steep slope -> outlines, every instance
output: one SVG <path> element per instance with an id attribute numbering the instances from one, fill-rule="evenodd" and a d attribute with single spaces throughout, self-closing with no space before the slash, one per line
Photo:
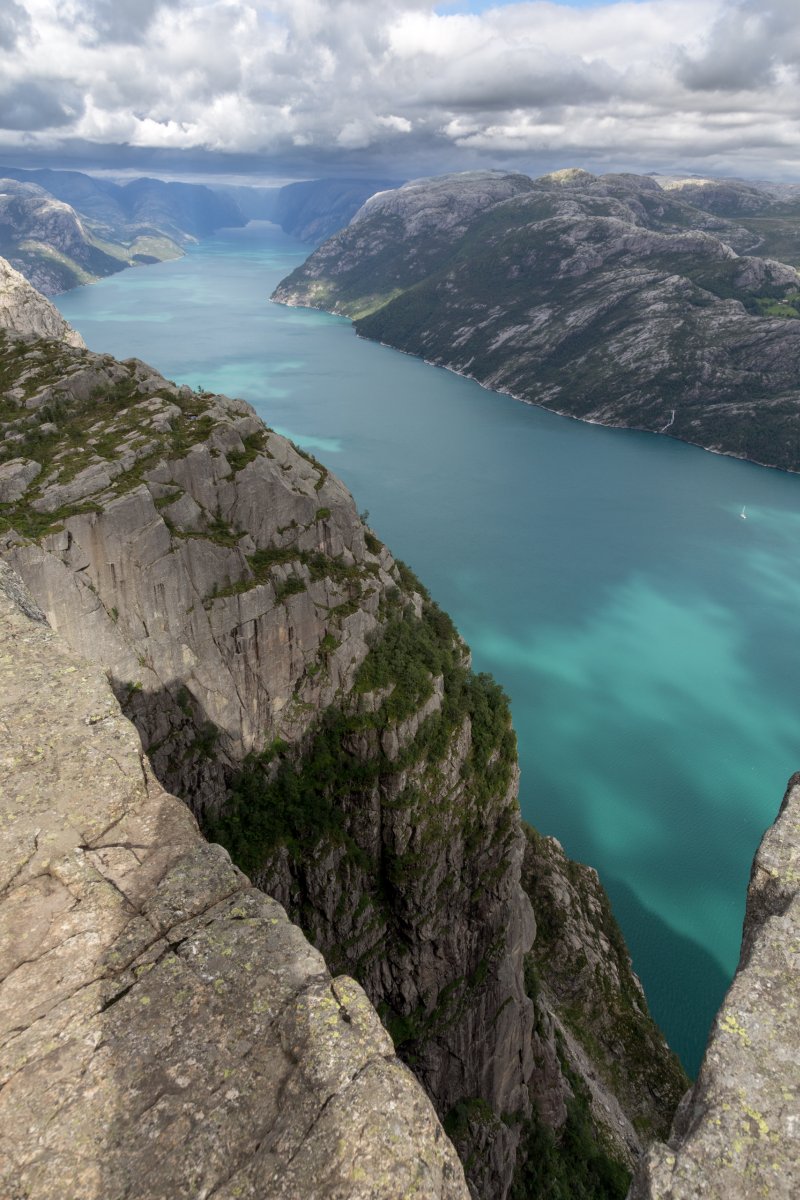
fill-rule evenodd
<path id="1" fill-rule="evenodd" d="M 28 170 L 0 167 L 0 250 L 38 288 L 51 295 L 129 267 L 181 256 L 185 246 L 221 227 L 246 223 L 236 203 L 204 186 L 142 178 L 120 185 L 77 172 L 46 170 Z"/>
<path id="2" fill-rule="evenodd" d="M 115 272 L 125 265 L 98 245 L 73 208 L 49 194 L 37 185 L 16 182 L 12 179 L 0 178 L 0 252 L 40 290 L 48 294 L 55 294 L 77 284 Z"/>
<path id="3" fill-rule="evenodd" d="M 748 892 L 739 969 L 714 1023 L 699 1078 L 679 1109 L 668 1145 L 655 1145 L 641 1165 L 630 1192 L 630 1200 L 692 1200 L 701 1195 L 709 1200 L 752 1200 L 766 1196 L 778 1200 L 789 1200 L 800 1193 L 800 1027 L 797 1016 L 800 975 L 800 775 L 791 780 L 777 821 L 764 838 L 754 860 Z"/>
<path id="4" fill-rule="evenodd" d="M 433 1200 L 468 1200 L 461 1167 L 420 1087 L 394 1055 L 390 1040 L 358 984 L 345 977 L 331 978 L 322 959 L 274 901 L 252 887 L 219 846 L 207 846 L 185 805 L 163 791 L 151 774 L 134 728 L 123 716 L 103 672 L 76 656 L 48 627 L 12 572 L 0 562 L 0 725 L 9 739 L 0 755 L 0 943 L 3 947 L 0 1000 L 0 1193 L 36 1200 L 102 1200 L 114 1196 L 282 1198 L 305 1196 L 392 1200 L 401 1193 Z"/>
<path id="5" fill-rule="evenodd" d="M 104 663 L 138 728 L 160 780 L 189 803 L 263 885 L 269 882 L 332 962 L 350 964 L 391 1027 L 408 1027 L 402 1049 L 444 1114 L 465 1098 L 478 1099 L 493 1116 L 486 1135 L 494 1195 L 503 1195 L 510 1177 L 518 1135 L 499 1115 L 527 1111 L 526 1071 L 530 1056 L 531 1007 L 522 987 L 522 956 L 531 942 L 529 907 L 519 886 L 521 848 L 513 735 L 499 689 L 469 674 L 464 649 L 451 626 L 361 522 L 344 487 L 260 423 L 246 404 L 175 388 L 139 363 L 120 364 L 81 352 L 35 344 L 17 350 L 17 414 L 4 428 L 19 489 L 2 511 L 3 555 L 20 571 L 53 625 L 80 651 Z"/>
<path id="6" fill-rule="evenodd" d="M 567 171 L 537 180 L 481 173 L 419 182 L 370 200 L 349 224 L 280 285 L 273 298 L 286 303 L 318 306 L 355 317 L 357 332 L 419 355 L 530 402 L 591 421 L 668 433 L 705 447 L 788 469 L 800 469 L 800 282 L 794 267 L 744 254 L 756 239 L 742 223 L 698 209 L 648 178 Z"/>
<path id="7" fill-rule="evenodd" d="M 277 194 L 272 219 L 288 233 L 308 243 L 319 244 L 346 225 L 369 198 L 376 193 L 397 186 L 397 180 L 323 179 L 294 183 L 282 187 Z"/>
<path id="8" fill-rule="evenodd" d="M 503 1197 L 528 1164 L 539 1161 L 542 1137 L 550 1148 L 548 1167 L 569 1181 L 591 1177 L 600 1163 L 611 1178 L 575 1193 L 590 1197 L 622 1196 L 625 1182 L 612 1160 L 630 1164 L 641 1148 L 629 1114 L 599 1084 L 590 1098 L 562 1060 L 555 1020 L 525 965 L 533 933 L 530 904 L 519 882 L 524 843 L 516 795 L 516 754 L 505 699 L 490 679 L 470 674 L 468 654 L 448 619 L 359 518 L 347 490 L 316 462 L 264 427 L 246 403 L 174 386 L 134 359 L 123 363 L 51 342 L 6 342 L 2 466 L 8 484 L 0 505 L 1 553 L 21 572 L 51 622 L 77 651 L 103 664 L 141 734 L 160 783 L 185 800 L 258 883 L 280 898 L 334 967 L 357 975 L 381 1013 L 401 1054 L 426 1085 L 461 1152 L 476 1196 Z M 685 1079 L 655 1030 L 652 1051 L 670 1087 L 648 1109 L 649 1127 L 664 1129 Z M 637 1018 L 649 1030 L 652 1025 L 643 1004 Z M 558 1147 L 573 1147 L 567 1168 Z"/>
<path id="9" fill-rule="evenodd" d="M 52 339 L 73 347 L 82 347 L 84 343 L 80 335 L 70 327 L 52 303 L 32 288 L 26 279 L 5 260 L 0 258 L 0 328 L 15 337 Z"/>

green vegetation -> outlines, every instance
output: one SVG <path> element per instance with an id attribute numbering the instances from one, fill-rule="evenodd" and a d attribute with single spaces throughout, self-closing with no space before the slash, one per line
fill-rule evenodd
<path id="1" fill-rule="evenodd" d="M 266 450 L 267 438 L 266 432 L 259 431 L 246 435 L 243 439 L 244 449 L 240 451 L 226 451 L 226 458 L 233 472 L 237 473 Z"/>
<path id="2" fill-rule="evenodd" d="M 223 814 L 207 827 L 209 836 L 225 845 L 243 871 L 257 872 L 277 846 L 284 844 L 297 859 L 312 856 L 326 837 L 345 842 L 358 859 L 363 855 L 352 839 L 344 814 L 382 780 L 424 761 L 430 770 L 446 754 L 453 734 L 467 716 L 471 719 L 473 744 L 465 770 L 465 782 L 479 803 L 506 792 L 517 750 L 504 693 L 488 675 L 474 676 L 464 667 L 461 645 L 450 619 L 426 596 L 421 620 L 397 598 L 395 612 L 357 674 L 354 695 L 380 689 L 391 690 L 374 714 L 334 707 L 326 710 L 305 744 L 281 755 L 277 774 L 274 767 L 275 755 L 250 755 L 231 784 L 231 800 Z M 431 695 L 433 675 L 444 676 L 444 697 L 441 707 L 424 721 L 415 738 L 390 762 L 375 738 L 367 755 L 358 751 L 354 736 L 383 731 L 412 714 Z M 410 853 L 374 865 L 380 891 L 418 867 Z M 320 649 L 329 654 L 336 642 L 327 634 Z M 427 799 L 420 793 L 415 800 L 423 810 Z"/>
<path id="3" fill-rule="evenodd" d="M 556 1135 L 535 1111 L 523 1128 L 521 1155 L 510 1194 L 510 1200 L 604 1200 L 624 1200 L 630 1184 L 630 1173 L 622 1163 L 611 1157 L 595 1136 L 587 1089 L 562 1061 L 562 1067 L 569 1075 L 573 1096 L 567 1103 L 567 1119 L 562 1129 Z"/>
<path id="4" fill-rule="evenodd" d="M 77 500 L 47 514 L 32 507 L 49 486 L 70 483 L 88 466 L 109 464 L 112 475 L 123 445 L 139 457 L 129 469 L 115 476 L 112 485 L 118 495 L 139 485 L 148 471 L 161 459 L 182 456 L 194 445 L 205 440 L 216 425 L 201 397 L 170 393 L 169 402 L 182 410 L 165 432 L 151 433 L 143 423 L 147 398 L 140 393 L 135 363 L 115 364 L 111 358 L 99 359 L 87 352 L 47 341 L 20 342 L 0 334 L 0 387 L 6 397 L 0 401 L 0 429 L 6 437 L 0 445 L 0 463 L 14 457 L 31 458 L 43 467 L 21 501 L 0 507 L 0 529 L 14 528 L 27 537 L 40 537 L 59 528 L 70 515 L 99 509 L 91 500 Z M 223 544 L 234 545 L 238 536 L 216 517 L 207 536 Z M 74 391 L 70 383 L 72 374 L 80 376 L 85 369 L 96 374 L 97 384 L 87 390 L 84 377 Z M 121 364 L 128 373 L 122 378 L 103 380 L 103 367 L 113 367 L 115 376 Z M 31 412 L 25 408 L 25 402 L 45 392 L 45 402 Z M 15 389 L 19 389 L 19 399 L 8 396 Z M 161 503 L 170 504 L 177 492 Z M 14 441 L 9 434 L 22 435 Z"/>

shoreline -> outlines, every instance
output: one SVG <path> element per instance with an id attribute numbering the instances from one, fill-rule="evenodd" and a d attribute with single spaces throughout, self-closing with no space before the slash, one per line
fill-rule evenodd
<path id="1" fill-rule="evenodd" d="M 555 415 L 602 428 L 635 432 L 660 437 L 665 437 L 708 453 L 791 475 L 800 475 L 800 468 L 794 469 L 758 460 L 736 452 L 713 447 L 669 431 L 674 421 L 674 410 L 671 421 L 664 428 L 656 430 L 630 424 L 617 424 L 579 415 L 528 399 L 506 388 L 490 386 L 467 371 L 463 371 L 452 365 L 425 358 L 424 356 L 380 340 L 365 336 L 356 330 L 354 319 L 347 314 L 317 306 L 279 299 L 270 296 L 268 301 L 285 307 L 302 308 L 349 320 L 356 337 L 416 359 L 428 366 L 444 370 L 475 383 L 490 394 L 505 395 L 517 402 L 549 412 Z"/>

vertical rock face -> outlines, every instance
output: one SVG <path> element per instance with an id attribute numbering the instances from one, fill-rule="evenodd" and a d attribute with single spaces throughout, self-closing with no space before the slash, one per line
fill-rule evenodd
<path id="1" fill-rule="evenodd" d="M 392 1043 L 360 987 L 348 977 L 331 978 L 323 961 L 276 902 L 251 886 L 220 847 L 206 844 L 187 808 L 158 785 L 102 671 L 79 658 L 50 630 L 14 575 L 0 563 L 0 816 L 0 1193 L 36 1200 L 106 1200 L 108 1196 L 253 1198 L 344 1197 L 372 1200 L 413 1194 L 431 1200 L 468 1200 L 461 1166 L 418 1083 L 394 1055 Z"/>
<path id="2" fill-rule="evenodd" d="M 14 335 L 56 339 L 74 347 L 83 347 L 83 338 L 70 327 L 50 301 L 33 289 L 23 276 L 0 257 L 0 328 Z"/>
<path id="3" fill-rule="evenodd" d="M 15 343 L 6 359 L 14 381 L 3 430 L 16 473 L 2 509 L 2 549 L 56 629 L 76 651 L 103 665 L 139 730 L 159 781 L 184 799 L 257 881 L 282 901 L 336 967 L 357 975 L 443 1116 L 459 1105 L 479 1113 L 484 1151 L 475 1166 L 483 1196 L 503 1196 L 511 1183 L 520 1121 L 527 1116 L 532 1007 L 522 985 L 522 961 L 533 934 L 529 903 L 519 885 L 522 839 L 516 795 L 516 750 L 505 700 L 493 682 L 470 673 L 467 652 L 451 624 L 359 518 L 347 490 L 321 466 L 264 426 L 244 403 L 176 388 L 148 368 L 42 343 Z"/>
<path id="4" fill-rule="evenodd" d="M 630 1192 L 630 1200 L 692 1200 L 701 1195 L 712 1200 L 754 1200 L 761 1197 L 788 1200 L 800 1194 L 800 1022 L 797 1015 L 800 992 L 800 776 L 796 775 L 791 781 L 777 821 L 764 837 L 754 861 L 748 893 L 740 965 L 715 1021 L 697 1082 L 679 1109 L 668 1144 L 654 1146 L 641 1165 Z"/>
<path id="5" fill-rule="evenodd" d="M 583 1081 L 593 1122 L 616 1157 L 632 1170 L 650 1139 L 667 1135 L 671 1117 L 690 1084 L 682 1068 L 650 1017 L 644 993 L 596 870 L 569 860 L 558 842 L 527 829 L 522 881 L 536 913 L 538 935 L 527 965 L 536 990 L 537 1026 L 535 1054 L 541 1081 L 533 1092 L 541 1097 L 542 1114 L 547 1123 L 556 1127 L 565 1119 L 569 1094 L 563 1085 L 569 1073 Z M 561 1082 L 561 1092 L 552 1082 Z"/>
<path id="6" fill-rule="evenodd" d="M 377 1009 L 401 1056 L 425 1086 L 463 1158 L 472 1195 L 487 1200 L 529 1197 L 547 1187 L 604 1200 L 623 1195 L 641 1135 L 661 1130 L 683 1080 L 651 1021 L 596 875 L 567 861 L 554 842 L 523 835 L 518 808 L 516 749 L 505 697 L 490 678 L 472 674 L 465 644 L 419 583 L 362 522 L 346 489 L 317 462 L 265 427 L 244 402 L 176 387 L 136 359 L 121 363 L 55 341 L 8 340 L 3 345 L 4 398 L 0 407 L 0 549 L 70 649 L 102 666 L 140 734 L 158 783 L 187 802 L 210 836 L 299 923 L 334 971 L 356 976 Z M 631 1035 L 655 1058 L 645 1068 L 617 1044 Z M 635 1078 L 615 1087 L 610 1061 L 618 1050 Z M 538 945 L 531 951 L 534 927 L 529 894 L 543 919 Z M 273 910 L 251 896 L 255 921 Z M 300 1186 L 287 1167 L 287 1196 Z M 653 1070 L 666 1076 L 646 1095 Z M 571 971 L 581 954 L 591 969 Z"/>

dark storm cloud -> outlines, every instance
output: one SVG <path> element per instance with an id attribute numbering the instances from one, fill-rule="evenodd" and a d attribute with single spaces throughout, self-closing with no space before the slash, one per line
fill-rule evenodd
<path id="1" fill-rule="evenodd" d="M 320 174 L 334 171 L 414 174 L 479 165 L 570 164 L 670 169 L 680 165 L 704 172 L 800 174 L 800 105 L 797 0 L 612 0 L 585 8 L 550 0 L 510 3 L 478 14 L 455 12 L 430 0 L 68 0 L 5 0 L 14 24 L 0 25 L 0 78 L 6 85 L 7 146 L 68 155 L 78 147 L 94 147 L 103 157 L 143 155 L 187 162 L 269 164 L 279 174 Z M 20 13 L 27 3 L 31 18 L 25 30 Z"/>
<path id="2" fill-rule="evenodd" d="M 78 93 L 71 89 L 56 88 L 52 83 L 40 84 L 34 81 L 28 81 L 17 84 L 4 92 L 0 92 L 0 130 L 32 132 L 55 127 L 62 127 L 72 124 L 81 113 L 82 101 Z"/>

